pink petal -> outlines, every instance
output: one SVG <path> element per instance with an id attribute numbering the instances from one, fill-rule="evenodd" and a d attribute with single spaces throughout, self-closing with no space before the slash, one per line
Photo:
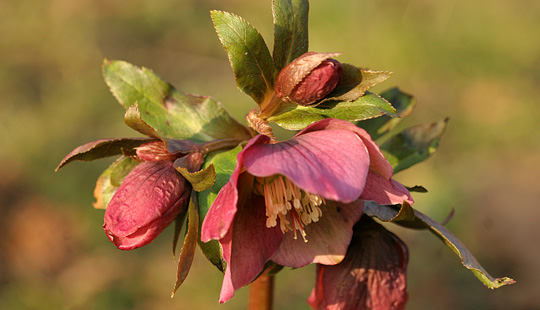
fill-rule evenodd
<path id="1" fill-rule="evenodd" d="M 347 121 L 332 118 L 328 118 L 314 123 L 307 127 L 298 134 L 299 135 L 309 132 L 321 130 L 325 130 L 342 129 L 351 131 L 357 134 L 362 140 L 368 150 L 370 159 L 370 169 L 387 178 L 390 179 L 393 174 L 393 169 L 389 162 L 383 155 L 378 145 L 373 141 L 368 133 L 364 130 Z"/>
<path id="2" fill-rule="evenodd" d="M 283 266 L 296 267 L 301 267 L 311 263 L 318 263 L 328 265 L 333 265 L 341 262 L 344 257 L 352 237 L 353 232 L 352 228 L 361 216 L 363 211 L 363 201 L 358 201 L 348 204 L 343 204 L 338 202 L 328 201 L 326 205 L 321 205 L 322 215 L 318 222 L 311 223 L 305 227 L 307 243 L 299 236 L 295 241 L 294 236 L 294 232 L 290 231 L 285 234 L 285 238 L 281 246 L 271 260 Z"/>
<path id="3" fill-rule="evenodd" d="M 201 241 L 206 242 L 210 241 L 210 240 L 223 238 L 229 229 L 237 211 L 238 193 L 238 179 L 242 171 L 243 165 L 244 150 L 252 145 L 261 141 L 267 141 L 268 137 L 260 135 L 249 141 L 245 148 L 237 156 L 237 164 L 228 182 L 220 191 L 216 197 L 204 219 L 201 229 Z M 250 186 L 245 195 L 252 195 L 251 188 Z"/>
<path id="4" fill-rule="evenodd" d="M 222 303 L 227 301 L 232 298 L 236 290 L 252 282 L 263 270 L 265 264 L 269 259 L 277 250 L 283 239 L 283 235 L 279 227 L 267 228 L 264 201 L 263 196 L 255 195 L 251 195 L 245 196 L 241 195 L 238 205 L 238 209 L 232 226 L 224 237 L 219 240 L 222 246 L 224 259 L 227 263 L 227 267 L 225 273 L 219 302 Z"/>
<path id="5" fill-rule="evenodd" d="M 144 162 L 135 167 L 127 176 L 112 198 L 105 212 L 104 223 L 103 227 L 109 238 L 118 248 L 127 250 L 139 247 L 149 243 L 171 223 L 187 204 L 191 193 L 191 188 L 189 184 L 173 167 L 172 162 L 162 161 Z"/>
<path id="6" fill-rule="evenodd" d="M 318 265 L 317 270 L 316 285 L 307 301 L 313 309 L 340 310 L 358 309 L 381 310 L 403 310 L 408 297 L 406 290 L 406 266 L 408 262 L 408 251 L 406 246 L 401 240 L 368 217 L 364 217 L 355 228 L 355 234 L 345 258 L 340 264 L 332 266 Z"/>
<path id="7" fill-rule="evenodd" d="M 322 130 L 298 135 L 289 140 L 273 144 L 254 144 L 244 149 L 243 153 L 244 164 L 248 172 L 259 177 L 266 177 L 278 174 L 285 176 L 303 190 L 319 195 L 328 199 L 347 203 L 356 200 L 362 192 L 369 165 L 369 156 L 365 146 L 355 133 L 345 130 Z"/>
<path id="8" fill-rule="evenodd" d="M 380 204 L 384 205 L 401 204 L 405 201 L 412 205 L 414 202 L 408 190 L 398 182 L 392 179 L 389 180 L 378 174 L 371 171 L 367 175 L 366 185 L 360 199 L 367 200 L 372 200 Z"/>

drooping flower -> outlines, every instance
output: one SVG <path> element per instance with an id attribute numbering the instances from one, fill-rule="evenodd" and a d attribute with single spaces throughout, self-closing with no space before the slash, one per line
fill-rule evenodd
<path id="1" fill-rule="evenodd" d="M 204 243 L 215 238 L 221 243 L 227 266 L 219 302 L 224 302 L 232 298 L 235 290 L 253 281 L 263 269 L 265 263 L 270 260 L 284 266 L 299 267 L 312 263 L 331 265 L 337 264 L 343 259 L 352 236 L 352 227 L 362 215 L 363 207 L 362 200 L 374 200 L 382 204 L 394 204 L 412 200 L 406 188 L 391 179 L 393 170 L 376 145 L 365 131 L 348 122 L 335 119 L 325 119 L 309 126 L 289 140 L 272 144 L 267 136 L 261 135 L 252 138 L 237 157 L 237 165 L 228 182 L 219 192 L 202 225 L 201 239 Z"/>
<path id="2" fill-rule="evenodd" d="M 191 192 L 191 185 L 174 167 L 173 160 L 177 157 L 167 152 L 162 141 L 146 143 L 137 149 L 138 158 L 144 161 L 135 167 L 126 177 L 112 198 L 105 212 L 104 223 L 103 227 L 109 239 L 121 250 L 132 250 L 143 246 L 153 241 L 187 206 Z"/>
<path id="3" fill-rule="evenodd" d="M 408 251 L 406 245 L 396 236 L 367 216 L 363 216 L 359 223 L 354 226 L 354 234 L 347 253 L 342 262 L 334 266 L 317 265 L 316 285 L 307 301 L 314 310 L 354 310 L 358 309 L 373 310 L 403 310 L 408 298 L 406 280 L 406 268 L 408 261 Z"/>

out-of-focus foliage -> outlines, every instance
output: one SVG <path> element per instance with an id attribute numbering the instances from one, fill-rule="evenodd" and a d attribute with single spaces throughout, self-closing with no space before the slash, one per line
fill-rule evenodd
<path id="1" fill-rule="evenodd" d="M 191 274 L 172 300 L 168 298 L 174 284 L 176 264 L 169 253 L 174 229 L 169 229 L 151 245 L 131 253 L 120 252 L 108 242 L 101 228 L 103 212 L 92 208 L 94 181 L 113 160 L 105 159 L 90 165 L 82 163 L 53 172 L 60 159 L 75 146 L 106 137 L 114 138 L 134 135 L 134 131 L 120 121 L 124 113 L 102 80 L 101 65 L 104 58 L 125 60 L 150 69 L 183 92 L 214 96 L 239 120 L 252 105 L 251 99 L 237 91 L 233 73 L 212 25 L 209 9 L 226 10 L 242 16 L 261 32 L 268 45 L 272 38 L 270 1 L 165 0 L 149 1 L 67 1 L 8 0 L 0 2 L 0 210 L 0 309 L 234 309 L 245 307 L 245 290 L 225 305 L 217 305 L 221 277 L 198 250 Z M 487 289 L 460 265 L 459 259 L 429 233 L 398 229 L 393 225 L 384 226 L 399 233 L 409 246 L 411 254 L 408 276 L 411 309 L 540 309 L 537 280 L 540 275 L 540 231 L 537 226 L 540 176 L 540 132 L 537 125 L 540 76 L 540 4 L 536 1 L 429 1 L 421 0 L 399 1 L 333 1 L 312 0 L 309 17 L 311 51 L 343 52 L 339 61 L 394 72 L 391 78 L 373 89 L 377 92 L 395 86 L 416 96 L 417 108 L 398 128 L 451 117 L 435 157 L 396 176 L 404 185 L 415 181 L 429 189 L 429 195 L 415 194 L 415 208 L 441 221 L 455 207 L 455 220 L 447 224 L 494 276 L 510 275 L 519 283 L 493 291 Z M 276 309 L 307 309 L 306 299 L 315 281 L 313 268 L 283 271 L 277 276 Z"/>

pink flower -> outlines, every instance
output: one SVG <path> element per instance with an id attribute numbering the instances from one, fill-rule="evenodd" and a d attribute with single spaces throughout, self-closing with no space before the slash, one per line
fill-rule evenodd
<path id="1" fill-rule="evenodd" d="M 117 190 L 106 209 L 103 228 L 111 241 L 121 250 L 132 250 L 143 246 L 151 242 L 168 226 L 172 223 L 182 210 L 187 206 L 191 192 L 191 184 L 174 168 L 173 163 L 174 156 L 166 152 L 161 141 L 146 144 L 138 148 L 137 153 L 141 159 L 147 160 L 136 166 L 126 177 L 121 185 Z"/>
<path id="2" fill-rule="evenodd" d="M 408 251 L 406 245 L 396 236 L 365 215 L 355 227 L 355 231 L 346 256 L 341 263 L 331 266 L 317 265 L 316 285 L 307 301 L 311 307 L 318 310 L 354 310 L 358 309 L 373 310 L 403 310 L 408 297 L 406 286 L 406 268 L 408 261 Z"/>
<path id="3" fill-rule="evenodd" d="M 382 204 L 398 204 L 405 200 L 412 203 L 409 193 L 402 185 L 392 180 L 392 168 L 368 134 L 363 130 L 348 122 L 335 119 L 325 119 L 309 126 L 289 140 L 272 144 L 267 136 L 260 135 L 253 138 L 237 156 L 237 165 L 228 182 L 219 192 L 202 225 L 201 239 L 204 243 L 215 238 L 221 243 L 227 266 L 219 302 L 224 302 L 232 298 L 235 290 L 253 281 L 263 269 L 266 262 L 271 260 L 283 266 L 299 267 L 312 263 L 335 265 L 343 260 L 352 236 L 352 227 L 360 219 L 363 209 L 363 200 L 374 200 Z"/>

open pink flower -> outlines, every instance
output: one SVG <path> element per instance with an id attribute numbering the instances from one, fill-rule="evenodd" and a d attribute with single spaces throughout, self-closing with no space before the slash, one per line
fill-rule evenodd
<path id="1" fill-rule="evenodd" d="M 311 307 L 317 310 L 354 310 L 358 309 L 373 310 L 400 310 L 404 309 L 408 296 L 406 289 L 406 268 L 408 261 L 408 251 L 406 245 L 396 236 L 365 215 L 354 228 L 354 234 L 347 253 L 345 257 L 341 263 L 331 266 L 317 265 L 316 285 L 307 301 Z"/>
<path id="2" fill-rule="evenodd" d="M 235 290 L 253 281 L 263 269 L 268 259 L 285 266 L 299 267 L 312 263 L 331 265 L 337 264 L 343 260 L 352 236 L 352 227 L 362 215 L 364 200 L 374 200 L 381 204 L 396 204 L 412 200 L 406 188 L 391 179 L 393 169 L 368 134 L 363 130 L 348 122 L 335 119 L 326 119 L 312 124 L 289 140 L 272 144 L 267 136 L 261 135 L 252 138 L 237 157 L 237 165 L 228 183 L 221 189 L 203 222 L 201 236 L 203 243 L 216 238 L 221 243 L 227 266 L 219 302 L 224 302 L 232 298 Z"/>

